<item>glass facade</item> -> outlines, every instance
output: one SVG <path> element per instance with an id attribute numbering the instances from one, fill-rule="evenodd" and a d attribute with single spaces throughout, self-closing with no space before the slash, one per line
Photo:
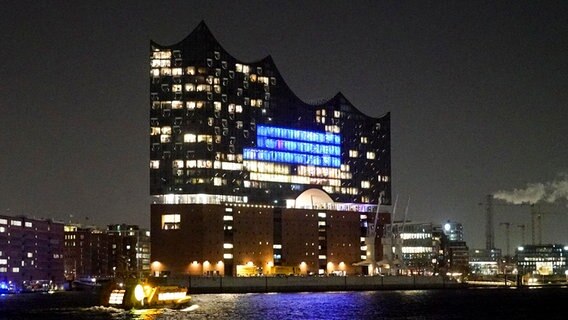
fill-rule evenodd
<path id="1" fill-rule="evenodd" d="M 241 62 L 225 51 L 213 36 L 205 24 L 201 23 L 188 37 L 176 44 L 165 46 L 152 42 L 150 48 L 150 192 L 158 202 L 169 203 L 172 198 L 178 203 L 198 203 L 202 201 L 223 202 L 227 201 L 284 205 L 287 199 L 293 199 L 307 189 L 318 188 L 328 193 L 334 202 L 347 203 L 377 204 L 380 196 L 383 204 L 391 205 L 390 113 L 377 118 L 364 115 L 340 93 L 328 100 L 317 104 L 309 104 L 302 101 L 289 89 L 270 56 L 252 63 Z"/>
<path id="2" fill-rule="evenodd" d="M 517 267 L 519 274 L 524 274 L 553 275 L 568 276 L 568 262 L 567 258 L 568 254 L 568 246 L 565 246 L 558 244 L 552 245 L 529 245 L 518 247 L 516 250 Z"/>

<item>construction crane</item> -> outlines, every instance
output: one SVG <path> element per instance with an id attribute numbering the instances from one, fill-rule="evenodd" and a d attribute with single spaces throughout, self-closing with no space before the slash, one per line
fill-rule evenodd
<path id="1" fill-rule="evenodd" d="M 540 210 L 540 206 L 537 206 L 531 203 L 532 237 L 532 245 L 536 244 L 541 245 L 542 243 L 542 225 L 543 215 L 555 214 L 560 215 L 567 215 L 566 213 L 560 212 L 554 212 L 546 211 L 544 212 Z"/>
<path id="2" fill-rule="evenodd" d="M 511 223 L 509 222 L 502 222 L 499 224 L 505 226 L 506 234 L 506 254 L 507 258 L 509 256 L 510 240 L 510 227 Z"/>
<path id="3" fill-rule="evenodd" d="M 543 215 L 554 214 L 560 214 L 567 215 L 566 213 L 558 212 L 544 212 L 540 210 L 540 206 L 533 203 L 525 202 L 519 204 L 507 203 L 501 203 L 497 204 L 493 203 L 493 195 L 487 195 L 485 204 L 486 206 L 486 249 L 494 249 L 494 236 L 493 217 L 494 213 L 493 206 L 530 206 L 531 226 L 531 243 L 534 245 L 538 244 L 538 245 L 542 244 L 542 225 Z M 522 225 L 523 239 L 523 244 L 525 244 L 524 235 L 525 225 Z M 479 204 L 483 206 L 483 203 Z"/>
<path id="4" fill-rule="evenodd" d="M 493 221 L 494 211 L 493 206 L 525 206 L 530 204 L 528 203 L 515 204 L 507 203 L 499 203 L 497 204 L 493 203 L 493 195 L 486 195 L 486 203 L 479 203 L 479 205 L 486 205 L 486 224 L 485 228 L 486 244 L 486 249 L 491 250 L 495 248 L 494 239 L 494 225 Z"/>
<path id="5" fill-rule="evenodd" d="M 524 245 L 525 243 L 525 226 L 526 228 L 525 224 L 521 224 L 517 225 L 521 230 L 521 240 L 522 240 L 521 244 Z"/>

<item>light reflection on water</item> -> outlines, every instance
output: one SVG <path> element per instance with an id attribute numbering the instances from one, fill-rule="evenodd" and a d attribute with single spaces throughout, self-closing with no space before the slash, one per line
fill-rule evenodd
<path id="1" fill-rule="evenodd" d="M 272 319 L 276 320 L 299 319 L 438 319 L 519 319 L 542 318 L 541 310 L 546 310 L 548 314 L 547 319 L 565 319 L 564 312 L 553 313 L 562 310 L 555 301 L 566 301 L 568 297 L 568 288 L 557 289 L 515 290 L 487 289 L 477 290 L 419 290 L 344 292 L 230 294 L 201 294 L 192 296 L 192 306 L 181 310 L 165 309 L 128 310 L 98 306 L 95 297 L 75 292 L 58 293 L 47 296 L 32 294 L 14 295 L 10 297 L 0 297 L 0 319 L 17 320 L 21 319 L 96 320 L 139 320 L 232 319 L 241 320 Z"/>

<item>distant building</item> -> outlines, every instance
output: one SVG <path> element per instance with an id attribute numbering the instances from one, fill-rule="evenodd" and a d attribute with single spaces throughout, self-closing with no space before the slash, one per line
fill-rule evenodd
<path id="1" fill-rule="evenodd" d="M 104 229 L 92 226 L 88 227 L 84 227 L 76 224 L 69 224 L 65 226 L 65 278 L 68 280 L 96 277 L 106 277 L 110 275 L 109 266 L 109 245 L 108 236 Z"/>
<path id="2" fill-rule="evenodd" d="M 518 274 L 522 276 L 525 283 L 534 282 L 555 282 L 559 281 L 564 282 L 568 279 L 568 246 L 557 244 L 550 244 L 546 245 L 529 245 L 521 246 L 516 249 L 515 254 L 517 269 Z"/>
<path id="3" fill-rule="evenodd" d="M 471 275 L 487 276 L 496 275 L 500 273 L 501 267 L 501 260 L 502 258 L 501 249 L 472 249 L 469 253 L 469 266 Z"/>
<path id="4" fill-rule="evenodd" d="M 116 224 L 109 225 L 107 230 L 109 245 L 109 269 L 113 276 L 120 276 L 122 277 L 135 276 L 141 277 L 150 274 L 150 232 L 135 225 Z"/>
<path id="5" fill-rule="evenodd" d="M 461 223 L 457 222 L 449 221 L 449 220 L 444 223 L 443 224 L 443 232 L 446 236 L 449 242 L 450 241 L 462 241 L 464 240 L 463 235 L 463 226 Z"/>
<path id="6" fill-rule="evenodd" d="M 150 235 L 148 230 L 142 229 L 135 225 L 118 224 L 109 225 L 107 229 L 91 226 L 85 227 L 78 225 L 65 225 L 65 276 L 67 280 L 72 280 L 86 278 L 96 278 L 142 276 L 149 274 L 150 270 Z"/>
<path id="7" fill-rule="evenodd" d="M 469 249 L 465 241 L 449 241 L 444 246 L 446 261 L 446 269 L 448 273 L 453 274 L 460 274 L 466 276 L 469 272 Z"/>
<path id="8" fill-rule="evenodd" d="M 407 221 L 390 224 L 385 226 L 385 231 L 381 241 L 383 245 L 383 259 L 379 264 L 382 274 L 434 275 L 439 272 L 440 262 L 444 262 L 440 257 L 442 249 L 442 234 L 439 230 L 440 226 L 430 223 L 416 223 Z"/>
<path id="9" fill-rule="evenodd" d="M 63 240 L 64 224 L 48 219 L 39 219 L 22 216 L 15 217 L 0 215 L 0 286 L 9 286 L 16 290 L 27 289 L 40 289 L 50 285 L 60 285 L 64 282 L 63 271 Z"/>
<path id="10" fill-rule="evenodd" d="M 376 118 L 363 114 L 340 93 L 328 100 L 313 105 L 301 101 L 287 85 L 270 56 L 255 62 L 248 63 L 236 59 L 222 47 L 203 22 L 183 40 L 173 45 L 150 44 L 150 98 L 149 113 L 150 175 L 152 251 L 153 271 L 160 270 L 180 274 L 218 274 L 233 275 L 270 272 L 277 267 L 294 267 L 304 273 L 365 273 L 353 264 L 367 259 L 365 238 L 378 204 L 391 206 L 390 112 Z"/>

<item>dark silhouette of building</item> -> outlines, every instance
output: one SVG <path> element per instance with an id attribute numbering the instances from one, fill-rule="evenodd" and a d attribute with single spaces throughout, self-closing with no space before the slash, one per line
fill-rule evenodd
<path id="1" fill-rule="evenodd" d="M 65 278 L 70 281 L 80 279 L 117 277 L 121 278 L 146 276 L 150 273 L 150 235 L 148 230 L 142 229 L 135 225 L 118 224 L 110 225 L 106 229 L 93 226 L 83 226 L 75 224 L 65 225 Z"/>
<path id="2" fill-rule="evenodd" d="M 69 281 L 86 278 L 97 277 L 105 277 L 110 276 L 109 265 L 108 236 L 104 229 L 91 226 L 87 228 L 77 224 L 69 224 L 65 226 L 65 278 Z"/>
<path id="3" fill-rule="evenodd" d="M 150 274 L 150 234 L 148 230 L 142 229 L 136 225 L 117 224 L 113 225 L 109 225 L 106 232 L 108 234 L 109 250 L 109 266 L 113 276 L 119 276 L 123 278 L 130 277 L 141 277 Z"/>
<path id="4" fill-rule="evenodd" d="M 63 223 L 47 219 L 40 219 L 23 216 L 14 217 L 2 215 L 0 219 L 0 287 L 8 287 L 12 290 L 26 290 L 47 289 L 62 285 L 64 281 L 63 274 L 63 239 L 64 227 Z"/>

